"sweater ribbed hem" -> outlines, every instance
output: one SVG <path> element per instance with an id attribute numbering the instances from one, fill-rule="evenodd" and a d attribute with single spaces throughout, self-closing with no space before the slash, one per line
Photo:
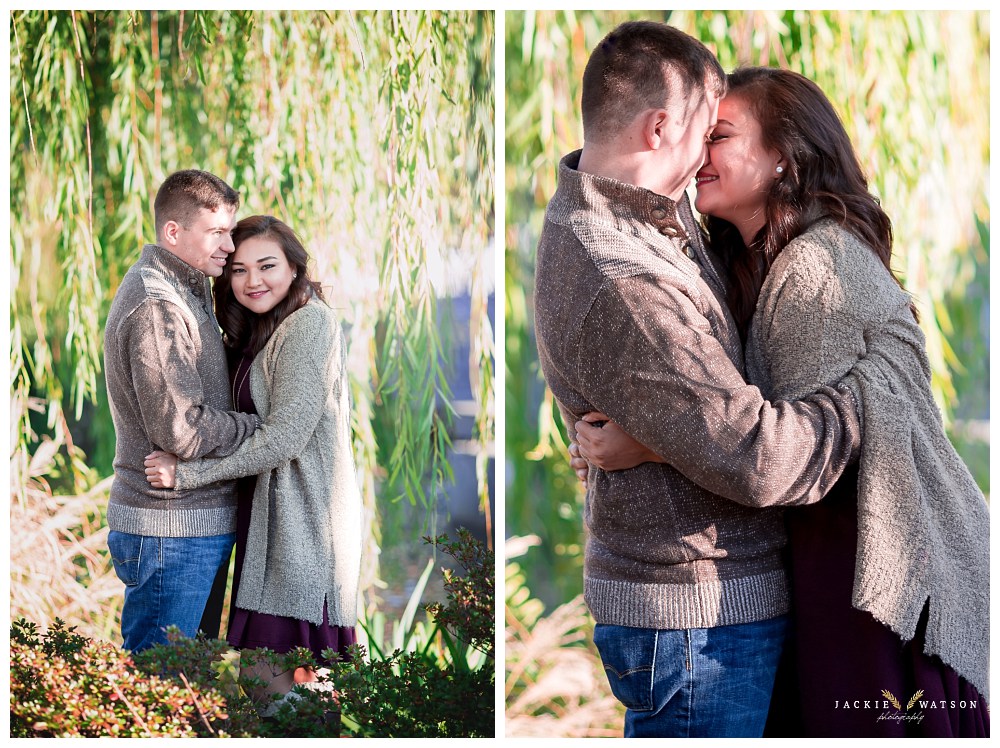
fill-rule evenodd
<path id="1" fill-rule="evenodd" d="M 107 523 L 110 530 L 124 533 L 154 537 L 204 537 L 234 533 L 236 529 L 236 505 L 216 508 L 190 510 L 152 509 L 128 506 L 111 501 L 108 505 L 107 514 Z"/>
<path id="2" fill-rule="evenodd" d="M 789 597 L 786 576 L 782 569 L 757 576 L 692 584 L 671 584 L 641 583 L 585 578 L 585 599 L 596 623 L 654 629 L 683 629 L 706 628 L 755 622 L 777 617 L 789 611 Z"/>

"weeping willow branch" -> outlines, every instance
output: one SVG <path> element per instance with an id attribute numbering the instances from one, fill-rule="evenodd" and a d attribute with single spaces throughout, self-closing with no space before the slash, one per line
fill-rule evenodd
<path id="1" fill-rule="evenodd" d="M 80 493 L 110 473 L 114 442 L 101 374 L 101 343 L 108 304 L 144 242 L 153 240 L 151 198 L 161 180 L 174 169 L 197 167 L 219 174 L 242 193 L 241 214 L 270 213 L 288 222 L 304 238 L 314 269 L 347 330 L 349 372 L 354 406 L 354 439 L 372 537 L 377 537 L 379 517 L 393 514 L 399 494 L 429 513 L 435 513 L 439 487 L 451 477 L 447 456 L 451 399 L 444 366 L 448 340 L 442 337 L 442 308 L 428 267 L 440 251 L 483 254 L 492 238 L 492 149 L 484 146 L 492 113 L 492 78 L 471 64 L 492 48 L 492 15 L 465 11 L 325 12 L 287 11 L 36 11 L 12 14 L 11 101 L 11 231 L 13 290 L 11 301 L 13 424 L 19 441 L 11 462 L 24 466 L 45 436 L 62 446 L 47 475 L 55 491 Z M 476 318 L 474 336 L 483 366 L 469 370 L 482 409 L 492 401 L 492 372 L 486 361 L 488 326 Z M 48 416 L 44 425 L 28 416 L 39 403 Z M 491 438 L 492 421 L 480 417 L 481 439 Z"/>

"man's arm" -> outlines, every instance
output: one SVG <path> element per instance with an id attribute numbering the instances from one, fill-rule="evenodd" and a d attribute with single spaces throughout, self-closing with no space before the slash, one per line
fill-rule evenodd
<path id="1" fill-rule="evenodd" d="M 598 296 L 584 324 L 577 371 L 583 396 L 630 434 L 665 459 L 682 474 L 709 491 L 742 504 L 759 507 L 811 503 L 821 499 L 857 455 L 860 432 L 854 399 L 848 392 L 825 388 L 801 401 L 768 403 L 755 386 L 747 385 L 712 332 L 710 324 L 685 294 L 662 277 L 636 276 L 611 282 Z"/>
<path id="2" fill-rule="evenodd" d="M 251 414 L 218 410 L 204 404 L 204 389 L 197 365 L 195 348 L 186 323 L 179 309 L 173 303 L 157 300 L 148 300 L 129 317 L 121 341 L 123 355 L 128 362 L 145 432 L 154 446 L 187 461 L 210 454 L 220 455 L 229 454 L 254 431 L 259 419 Z M 227 377 L 224 369 L 219 376 Z"/>

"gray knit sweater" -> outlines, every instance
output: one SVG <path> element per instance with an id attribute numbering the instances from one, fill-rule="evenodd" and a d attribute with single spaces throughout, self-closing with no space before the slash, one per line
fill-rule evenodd
<path id="1" fill-rule="evenodd" d="M 253 362 L 250 372 L 251 395 L 264 424 L 229 457 L 178 462 L 176 483 L 179 490 L 246 475 L 258 475 L 237 605 L 245 609 L 322 624 L 323 602 L 327 601 L 330 624 L 351 627 L 356 621 L 361 552 L 361 501 L 352 449 L 345 341 L 334 312 L 323 302 L 315 298 L 283 321 Z"/>
<path id="2" fill-rule="evenodd" d="M 159 537 L 198 537 L 235 532 L 236 484 L 226 481 L 195 490 L 172 491 L 150 487 L 144 472 L 144 456 L 157 449 L 177 454 L 182 459 L 229 454 L 255 429 L 258 417 L 233 411 L 226 362 L 219 327 L 213 312 L 209 278 L 162 247 L 146 244 L 137 263 L 126 273 L 112 303 L 106 323 L 104 351 L 107 390 L 116 436 L 114 475 L 106 516 L 110 530 Z"/>
<path id="3" fill-rule="evenodd" d="M 906 640 L 912 639 L 924 604 L 930 602 L 925 651 L 938 656 L 989 698 L 989 513 L 984 497 L 945 434 L 930 386 L 930 369 L 923 335 L 910 313 L 908 296 L 899 288 L 869 246 L 831 220 L 823 220 L 787 245 L 772 267 L 760 294 L 747 349 L 748 374 L 769 398 L 797 398 L 845 376 L 860 403 L 863 425 L 858 492 L 859 539 L 853 598 L 855 608 L 868 612 Z"/>
<path id="4" fill-rule="evenodd" d="M 799 403 L 769 403 L 742 378 L 743 353 L 733 320 L 723 304 L 721 277 L 703 246 L 686 199 L 680 204 L 643 189 L 576 171 L 579 152 L 560 163 L 558 190 L 549 204 L 538 249 L 534 301 L 537 345 L 543 372 L 572 435 L 572 422 L 587 412 L 600 409 L 640 441 L 671 460 L 670 464 L 645 463 L 629 470 L 609 472 L 591 469 L 586 503 L 585 596 L 596 622 L 650 628 L 698 628 L 764 620 L 788 611 L 787 587 L 780 552 L 786 541 L 780 513 L 765 506 L 816 501 L 831 487 L 856 452 L 860 429 L 851 394 L 828 389 Z"/>

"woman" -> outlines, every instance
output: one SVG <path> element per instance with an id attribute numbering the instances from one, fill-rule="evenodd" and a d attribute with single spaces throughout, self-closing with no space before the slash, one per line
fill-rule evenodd
<path id="1" fill-rule="evenodd" d="M 747 376 L 770 400 L 796 399 L 843 378 L 855 394 L 863 424 L 861 458 L 818 505 L 787 509 L 793 623 L 772 705 L 768 734 L 816 736 L 988 736 L 988 512 L 984 498 L 947 439 L 931 395 L 927 357 L 912 305 L 890 271 L 892 224 L 872 195 L 847 135 L 829 101 L 815 84 L 790 71 L 751 67 L 733 73 L 708 145 L 709 158 L 697 175 L 697 208 L 704 216 L 713 249 L 726 259 L 731 274 L 728 304 L 746 339 Z M 581 421 L 577 426 L 580 453 L 604 469 L 623 469 L 650 459 L 663 461 L 611 423 L 600 429 Z M 584 421 L 605 421 L 603 414 L 589 414 Z"/>
<path id="2" fill-rule="evenodd" d="M 233 398 L 239 411 L 257 413 L 264 422 L 231 456 L 178 463 L 175 456 L 156 451 L 147 458 L 147 479 L 154 486 L 192 488 L 239 477 L 236 560 L 228 641 L 239 649 L 267 648 L 280 654 L 305 646 L 321 664 L 325 648 L 343 654 L 354 643 L 360 563 L 361 505 L 352 453 L 348 386 L 343 333 L 317 282 L 307 276 L 308 255 L 292 229 L 271 216 L 252 216 L 239 221 L 233 235 L 235 250 L 214 288 L 217 314 L 230 355 Z M 267 692 L 287 693 L 294 683 L 316 681 L 316 674 L 304 668 L 272 678 L 261 666 L 254 673 L 268 681 Z"/>

